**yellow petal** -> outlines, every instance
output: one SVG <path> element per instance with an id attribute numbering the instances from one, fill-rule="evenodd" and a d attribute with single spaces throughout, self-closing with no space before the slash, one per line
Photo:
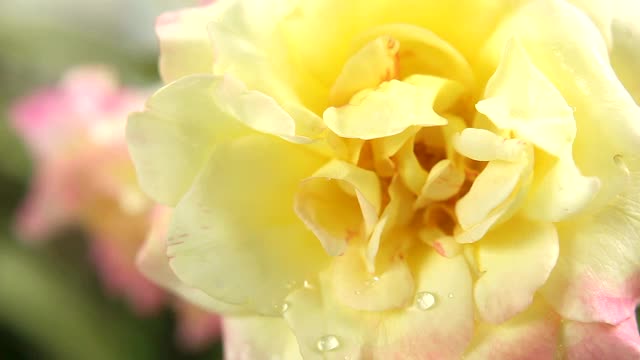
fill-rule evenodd
<path id="1" fill-rule="evenodd" d="M 414 293 L 414 282 L 409 267 L 405 261 L 397 259 L 385 268 L 374 273 L 370 273 L 367 268 L 365 259 L 360 248 L 352 246 L 344 255 L 334 259 L 332 270 L 332 286 L 339 301 L 345 305 L 357 310 L 374 311 L 384 311 L 402 308 L 410 302 Z"/>
<path id="2" fill-rule="evenodd" d="M 218 86 L 214 88 L 213 98 L 221 111 L 226 113 L 249 127 L 258 131 L 279 136 L 289 141 L 299 143 L 310 143 L 312 139 L 305 136 L 297 135 L 296 120 L 270 96 L 254 90 L 248 90 L 242 82 L 230 76 L 225 76 Z M 295 113 L 303 119 L 299 122 L 307 128 L 302 131 L 316 133 L 322 131 L 321 125 L 317 124 L 312 114 L 302 113 L 303 109 L 298 108 Z"/>
<path id="3" fill-rule="evenodd" d="M 302 360 L 300 352 L 295 338 L 284 320 L 280 318 L 270 317 L 247 316 L 243 317 L 225 317 L 223 324 L 224 334 L 224 358 L 228 360 Z"/>
<path id="4" fill-rule="evenodd" d="M 294 208 L 299 217 L 318 238 L 329 255 L 333 256 L 340 255 L 344 252 L 349 241 L 359 239 L 365 239 L 370 236 L 377 221 L 381 205 L 381 191 L 379 181 L 375 173 L 338 160 L 333 160 L 314 173 L 312 177 L 306 179 L 300 183 L 294 202 Z"/>
<path id="5" fill-rule="evenodd" d="M 357 38 L 355 42 L 369 41 L 371 38 L 386 35 L 398 42 L 398 46 L 395 64 L 398 78 L 404 78 L 414 74 L 428 74 L 457 81 L 469 89 L 475 86 L 473 73 L 469 64 L 456 48 L 433 32 L 429 28 L 399 23 L 378 26 L 367 30 Z"/>
<path id="6" fill-rule="evenodd" d="M 545 298 L 562 317 L 584 322 L 604 322 L 615 325 L 634 314 L 634 310 L 640 298 L 640 243 L 638 239 L 638 230 L 640 226 L 640 197 L 640 172 L 632 171 L 629 184 L 615 200 L 597 212 L 567 221 L 560 222 L 557 226 L 560 239 L 560 251 L 562 255 L 542 291 Z"/>
<path id="7" fill-rule="evenodd" d="M 576 131 L 572 108 L 568 106 L 561 94 L 549 80 L 532 64 L 524 50 L 517 40 L 511 40 L 507 44 L 501 61 L 495 73 L 489 81 L 485 90 L 485 99 L 476 104 L 478 111 L 484 114 L 499 128 L 513 131 L 515 137 L 530 142 L 549 153 L 558 156 L 571 146 L 575 136 Z"/>
<path id="8" fill-rule="evenodd" d="M 582 12 L 566 2 L 554 0 L 533 2 L 522 8 L 508 21 L 502 24 L 485 50 L 492 53 L 504 46 L 506 40 L 516 36 L 529 56 L 531 61 L 560 92 L 568 104 L 575 109 L 574 116 L 576 122 L 577 132 L 573 148 L 574 159 L 578 167 L 585 176 L 597 176 L 601 181 L 601 188 L 589 208 L 596 210 L 614 199 L 629 179 L 625 171 L 616 165 L 615 156 L 624 158 L 630 169 L 639 168 L 638 158 L 634 158 L 640 145 L 640 109 L 619 80 L 609 63 L 606 45 L 598 29 Z"/>
<path id="9" fill-rule="evenodd" d="M 237 305 L 265 314 L 280 314 L 285 297 L 296 283 L 300 284 L 310 274 L 316 273 L 325 266 L 328 259 L 317 240 L 296 216 L 292 207 L 296 187 L 302 179 L 311 175 L 323 162 L 323 158 L 303 148 L 272 136 L 250 135 L 217 147 L 191 189 L 176 207 L 170 233 L 168 253 L 174 273 L 188 285 L 196 287 L 218 300 Z"/>
<path id="10" fill-rule="evenodd" d="M 478 175 L 467 194 L 456 203 L 455 212 L 462 231 L 456 235 L 456 241 L 464 243 L 478 241 L 496 222 L 509 216 L 521 201 L 523 196 L 526 192 L 530 178 L 532 167 L 532 152 L 530 148 L 522 151 L 521 159 L 516 162 L 497 160 L 490 161 L 482 172 Z"/>
<path id="11" fill-rule="evenodd" d="M 526 143 L 517 139 L 507 139 L 497 135 L 487 130 L 474 128 L 466 128 L 458 135 L 454 136 L 453 143 L 457 152 L 464 156 L 477 161 L 487 161 L 498 160 L 512 162 L 520 161 L 526 148 Z"/>
<path id="12" fill-rule="evenodd" d="M 340 136 L 350 138 L 356 138 L 368 140 L 397 134 L 414 125 L 425 126 L 435 126 L 444 125 L 448 122 L 436 112 L 445 110 L 454 104 L 457 99 L 463 94 L 464 89 L 458 83 L 440 78 L 422 75 L 414 75 L 402 81 L 394 80 L 383 83 L 373 90 L 364 90 L 356 94 L 347 105 L 338 108 L 332 107 L 326 110 L 323 115 L 325 122 L 330 129 Z"/>
<path id="13" fill-rule="evenodd" d="M 259 91 L 272 97 L 280 104 L 295 103 L 301 104 L 319 114 L 327 105 L 329 86 L 315 80 L 313 75 L 303 65 L 295 60 L 295 54 L 283 38 L 280 30 L 281 22 L 294 11 L 297 0 L 282 0 L 267 2 L 256 0 L 221 2 L 215 5 L 220 8 L 217 16 L 209 26 L 210 37 L 216 51 L 215 56 L 214 73 L 219 75 L 228 74 L 240 80 L 251 90 Z"/>
<path id="14" fill-rule="evenodd" d="M 570 147 L 556 158 L 542 153 L 536 153 L 536 162 L 533 181 L 526 202 L 523 206 L 523 210 L 527 217 L 533 220 L 559 222 L 575 214 L 579 214 L 595 197 L 600 188 L 599 178 L 583 176 L 573 160 Z"/>
<path id="15" fill-rule="evenodd" d="M 181 282 L 171 269 L 169 263 L 169 259 L 167 255 L 167 234 L 169 229 L 171 214 L 171 208 L 157 207 L 154 211 L 152 225 L 151 229 L 144 244 L 140 250 L 137 256 L 136 262 L 139 269 L 146 277 L 162 287 L 171 291 L 186 301 L 196 305 L 211 312 L 216 312 L 228 314 L 241 314 L 246 311 L 242 308 L 216 300 L 197 288 L 190 287 Z"/>
<path id="16" fill-rule="evenodd" d="M 407 141 L 413 147 L 413 138 L 420 129 L 418 126 L 413 126 L 396 135 L 381 138 L 377 138 L 370 141 L 374 159 L 374 163 L 377 173 L 382 176 L 392 176 L 395 172 L 395 162 L 391 159 Z"/>
<path id="17" fill-rule="evenodd" d="M 477 242 L 477 263 L 481 276 L 476 282 L 474 292 L 475 302 L 483 319 L 492 323 L 502 323 L 525 309 L 531 304 L 534 294 L 546 281 L 558 258 L 558 237 L 554 225 L 550 223 L 536 223 L 513 218 L 486 234 L 481 242 Z"/>
<path id="18" fill-rule="evenodd" d="M 615 2 L 614 7 L 614 12 L 611 27 L 612 43 L 610 53 L 610 57 L 611 63 L 618 77 L 627 90 L 632 96 L 637 104 L 640 106 L 640 80 L 638 77 L 640 58 L 640 49 L 637 45 L 640 40 L 640 26 L 637 20 L 640 16 L 640 4 L 632 0 L 620 0 Z"/>
<path id="19" fill-rule="evenodd" d="M 214 97 L 215 90 L 223 81 L 220 77 L 202 75 L 184 78 L 161 89 L 148 100 L 145 112 L 135 113 L 130 116 L 127 126 L 127 138 L 130 153 L 137 171 L 139 181 L 144 191 L 161 204 L 175 205 L 189 188 L 216 145 L 226 142 L 250 132 L 250 130 L 221 110 L 216 104 Z"/>
<path id="20" fill-rule="evenodd" d="M 424 207 L 428 202 L 437 201 L 442 201 L 447 199 L 458 193 L 465 180 L 464 170 L 455 165 L 450 159 L 445 159 L 438 162 L 431 170 L 416 202 L 416 208 Z"/>
<path id="21" fill-rule="evenodd" d="M 440 256 L 426 247 L 412 249 L 408 260 L 416 285 L 416 296 L 411 306 L 392 312 L 375 312 L 357 311 L 341 305 L 332 294 L 331 282 L 321 279 L 319 285 L 312 289 L 304 288 L 295 291 L 287 299 L 291 306 L 284 316 L 297 338 L 304 359 L 329 359 L 360 358 L 364 355 L 374 359 L 451 359 L 460 358 L 473 333 L 473 304 L 471 292 L 471 277 L 466 263 L 461 256 L 449 259 Z"/>
<path id="22" fill-rule="evenodd" d="M 366 42 L 383 35 L 390 35 L 400 40 L 402 45 L 401 35 L 406 34 L 405 41 L 418 37 L 413 43 L 427 49 L 431 62 L 426 63 L 430 65 L 441 61 L 440 53 L 446 51 L 431 38 L 440 37 L 439 43 L 451 44 L 450 48 L 456 49 L 465 59 L 475 59 L 477 50 L 494 30 L 496 26 L 520 1 L 473 0 L 429 1 L 400 0 L 396 1 L 380 0 L 308 0 L 298 2 L 298 6 L 282 23 L 283 32 L 290 49 L 295 49 L 295 55 L 299 63 L 305 65 L 318 81 L 327 84 L 332 84 L 341 72 L 343 66 L 353 53 L 354 42 L 362 41 Z M 448 60 L 445 65 L 459 76 L 455 61 Z M 368 32 L 377 28 L 381 29 L 366 36 Z M 327 26 L 327 19 L 331 19 L 331 26 Z"/>
<path id="23" fill-rule="evenodd" d="M 388 36 L 382 36 L 366 44 L 345 63 L 344 67 L 332 87 L 329 97 L 330 103 L 335 106 L 340 106 L 348 103 L 352 96 L 358 92 L 365 89 L 377 87 L 382 81 L 387 81 L 396 77 L 396 56 L 399 49 L 399 45 L 398 41 Z"/>
<path id="24" fill-rule="evenodd" d="M 495 325 L 487 323 L 481 323 L 474 333 L 474 338 L 463 358 L 467 360 L 481 360 L 490 359 L 497 360 L 526 359 L 530 358 L 541 359 L 552 359 L 559 358 L 558 339 L 561 332 L 561 318 L 539 298 L 527 310 L 499 325 Z"/>
<path id="25" fill-rule="evenodd" d="M 395 158 L 398 165 L 398 173 L 404 184 L 409 189 L 415 194 L 420 194 L 421 190 L 425 183 L 429 173 L 424 169 L 422 167 L 414 151 L 414 138 L 407 140 L 399 150 Z"/>
<path id="26" fill-rule="evenodd" d="M 638 59 L 640 59 L 640 50 L 637 45 L 640 34 L 640 27 L 637 20 L 640 15 L 640 4 L 634 0 L 616 0 L 612 1 L 600 0 L 571 0 L 571 2 L 585 12 L 597 26 L 608 46 L 611 64 L 620 80 L 633 97 L 636 103 L 640 105 L 640 81 L 637 76 L 638 68 Z"/>
<path id="27" fill-rule="evenodd" d="M 365 258 L 367 263 L 367 268 L 369 272 L 375 272 L 376 256 L 379 250 L 383 236 L 389 235 L 392 230 L 408 225 L 412 218 L 412 212 L 406 209 L 410 209 L 416 197 L 405 187 L 399 177 L 396 176 L 392 179 L 388 189 L 390 199 L 381 216 L 379 221 L 376 225 L 367 245 Z M 398 239 L 390 238 L 389 241 L 398 242 Z"/>
<path id="28" fill-rule="evenodd" d="M 161 78 L 166 83 L 170 83 L 182 77 L 195 74 L 211 74 L 213 70 L 213 63 L 214 55 L 207 28 L 207 24 L 215 18 L 217 10 L 215 6 L 202 6 L 163 14 L 158 17 L 156 24 L 156 33 L 158 37 L 160 50 L 159 67 Z"/>

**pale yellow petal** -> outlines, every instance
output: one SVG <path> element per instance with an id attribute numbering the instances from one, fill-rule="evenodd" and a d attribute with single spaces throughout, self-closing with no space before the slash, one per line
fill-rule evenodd
<path id="1" fill-rule="evenodd" d="M 457 81 L 469 89 L 475 87 L 474 76 L 471 68 L 467 61 L 458 50 L 435 33 L 425 27 L 416 26 L 405 23 L 380 25 L 366 30 L 355 39 L 356 44 L 365 41 L 369 41 L 378 36 L 389 36 L 398 43 L 395 62 L 397 77 L 401 79 L 414 74 L 428 74 Z"/>
<path id="2" fill-rule="evenodd" d="M 634 314 L 634 310 L 640 299 L 640 243 L 637 238 L 640 227 L 640 171 L 631 171 L 629 183 L 615 200 L 597 212 L 567 221 L 560 222 L 557 226 L 560 239 L 560 250 L 561 256 L 547 283 L 541 290 L 544 297 L 562 317 L 584 322 L 604 322 L 615 325 Z"/>
<path id="3" fill-rule="evenodd" d="M 472 128 L 467 128 L 453 138 L 453 144 L 457 152 L 464 156 L 477 161 L 487 161 L 498 160 L 510 162 L 516 162 L 521 160 L 526 148 L 526 143 L 517 139 L 507 139 L 484 129 Z"/>
<path id="4" fill-rule="evenodd" d="M 565 152 L 567 148 L 571 146 L 575 136 L 576 128 L 572 108 L 568 106 L 561 94 L 554 86 L 531 62 L 517 39 L 513 39 L 506 44 L 502 59 L 495 73 L 489 81 L 485 90 L 484 99 L 475 105 L 478 111 L 484 114 L 499 128 L 513 131 L 514 137 L 523 139 L 556 156 Z"/>
<path id="5" fill-rule="evenodd" d="M 454 195 L 459 191 L 465 180 L 464 170 L 457 166 L 450 159 L 445 159 L 440 161 L 431 169 L 415 205 L 418 208 L 425 206 L 429 202 L 446 200 Z"/>
<path id="6" fill-rule="evenodd" d="M 187 284 L 198 288 L 218 300 L 239 305 L 251 310 L 266 314 L 280 314 L 285 297 L 296 283 L 300 285 L 306 277 L 317 272 L 325 266 L 328 259 L 316 238 L 295 215 L 292 205 L 297 185 L 323 164 L 323 158 L 301 147 L 272 136 L 250 135 L 217 147 L 191 189 L 176 207 L 171 227 L 168 254 L 171 259 L 171 267 L 179 278 Z"/>
<path id="7" fill-rule="evenodd" d="M 534 294 L 546 281 L 558 258 L 558 236 L 554 225 L 550 223 L 538 223 L 512 218 L 507 222 L 488 232 L 481 241 L 477 243 L 477 265 L 481 275 L 475 284 L 474 295 L 476 305 L 483 319 L 492 323 L 502 323 L 527 308 L 533 300 Z"/>
<path id="8" fill-rule="evenodd" d="M 488 359 L 497 360 L 522 360 L 557 359 L 561 353 L 557 344 L 561 331 L 561 318 L 547 305 L 541 299 L 537 299 L 527 310 L 517 315 L 504 323 L 497 325 L 486 323 L 480 323 L 474 334 L 474 338 L 462 359 L 469 360 L 484 360 Z"/>
<path id="9" fill-rule="evenodd" d="M 346 357 L 356 359 L 362 358 L 379 360 L 386 359 L 452 359 L 459 358 L 469 342 L 473 332 L 473 304 L 471 292 L 471 277 L 465 261 L 461 256 L 451 259 L 442 257 L 426 247 L 413 248 L 408 262 L 416 283 L 416 296 L 412 305 L 403 309 L 391 312 L 370 312 L 353 310 L 339 304 L 333 296 L 330 283 L 322 279 L 315 288 L 302 288 L 292 293 L 287 299 L 291 306 L 284 316 L 296 335 L 304 359 L 331 359 L 342 360 Z"/>
<path id="10" fill-rule="evenodd" d="M 186 301 L 196 305 L 208 311 L 229 314 L 242 314 L 245 310 L 239 307 L 219 301 L 211 297 L 199 289 L 188 286 L 178 279 L 169 265 L 169 258 L 167 255 L 167 239 L 171 215 L 171 208 L 159 207 L 154 208 L 152 227 L 143 246 L 138 253 L 136 261 L 139 270 L 149 279 L 164 288 L 171 291 Z"/>
<path id="11" fill-rule="evenodd" d="M 638 76 L 640 69 L 640 47 L 637 45 L 640 41 L 640 24 L 637 19 L 640 18 L 640 3 L 634 0 L 618 0 L 614 2 L 614 12 L 611 27 L 612 43 L 610 51 L 610 57 L 611 63 L 618 77 L 627 90 L 635 100 L 636 104 L 640 106 L 640 79 Z"/>
<path id="12" fill-rule="evenodd" d="M 172 82 L 182 77 L 195 74 L 213 74 L 214 50 L 210 40 L 207 28 L 208 23 L 215 19 L 217 10 L 215 6 L 203 6 L 178 11 L 165 13 L 158 17 L 156 24 L 156 33 L 158 37 L 160 50 L 159 69 L 162 80 L 166 83 Z"/>
<path id="13" fill-rule="evenodd" d="M 402 308 L 411 302 L 414 292 L 414 282 L 409 268 L 406 262 L 398 259 L 383 269 L 372 273 L 368 271 L 364 255 L 359 247 L 351 247 L 344 255 L 335 259 L 333 263 L 331 280 L 337 299 L 343 304 L 357 310 L 372 311 L 384 311 Z"/>
<path id="14" fill-rule="evenodd" d="M 244 317 L 225 317 L 223 322 L 224 340 L 224 354 L 226 360 L 303 360 L 295 338 L 284 319 L 273 317 L 246 316 Z"/>
<path id="15" fill-rule="evenodd" d="M 456 216 L 463 232 L 456 235 L 457 241 L 466 243 L 479 240 L 490 228 L 495 223 L 509 213 L 510 209 L 513 209 L 525 188 L 520 183 L 526 181 L 527 173 L 530 173 L 530 159 L 526 158 L 519 162 L 509 162 L 498 160 L 489 162 L 483 171 L 478 175 L 467 194 L 456 203 L 455 210 Z"/>
<path id="16" fill-rule="evenodd" d="M 539 221 L 547 221 L 556 222 L 564 220 L 573 215 L 578 214 L 593 200 L 600 188 L 599 178 L 583 176 L 573 160 L 570 148 L 566 150 L 557 158 L 541 153 L 536 153 L 535 162 L 534 177 L 527 200 L 523 206 L 523 212 L 531 219 Z"/>
<path id="17" fill-rule="evenodd" d="M 383 236 L 387 235 L 396 228 L 401 228 L 409 224 L 412 218 L 413 213 L 406 210 L 411 208 L 415 200 L 415 196 L 406 187 L 398 176 L 392 179 L 388 189 L 390 199 L 373 231 L 366 248 L 365 257 L 367 264 L 367 269 L 371 272 L 375 272 L 376 257 L 379 250 Z M 397 238 L 390 238 L 389 241 L 398 242 Z"/>
<path id="18" fill-rule="evenodd" d="M 483 53 L 494 54 L 504 47 L 507 40 L 516 36 L 529 56 L 531 61 L 560 92 L 568 105 L 575 109 L 574 115 L 577 131 L 573 149 L 574 160 L 583 175 L 599 177 L 602 187 L 589 207 L 595 210 L 603 206 L 615 198 L 627 181 L 627 175 L 616 163 L 616 156 L 624 158 L 630 168 L 634 169 L 640 167 L 638 159 L 634 157 L 640 147 L 640 109 L 614 72 L 609 63 L 606 45 L 600 33 L 591 20 L 577 8 L 563 1 L 547 0 L 533 2 L 522 8 L 508 21 L 502 24 Z"/>
<path id="19" fill-rule="evenodd" d="M 294 11 L 297 0 L 280 0 L 267 2 L 259 0 L 247 0 L 245 1 L 220 1 L 218 15 L 209 25 L 209 32 L 215 51 L 214 74 L 229 74 L 243 82 L 249 90 L 259 91 L 272 97 L 283 106 L 288 103 L 300 103 L 318 114 L 327 106 L 329 86 L 315 80 L 314 76 L 302 64 L 295 61 L 295 53 L 288 46 L 281 33 L 282 22 Z"/>
<path id="20" fill-rule="evenodd" d="M 138 178 L 143 190 L 158 202 L 174 206 L 189 188 L 216 145 L 229 141 L 239 136 L 249 133 L 249 129 L 221 110 L 214 99 L 215 90 L 224 80 L 219 77 L 202 75 L 186 77 L 161 89 L 148 100 L 144 112 L 131 114 L 127 126 L 127 138 L 130 153 L 137 171 Z"/>
<path id="21" fill-rule="evenodd" d="M 347 104 L 353 95 L 362 90 L 377 87 L 381 82 L 390 80 L 396 77 L 396 58 L 400 45 L 398 41 L 389 36 L 382 36 L 366 44 L 345 63 L 344 67 L 332 87 L 329 96 L 329 101 L 331 105 L 336 106 Z"/>
<path id="22" fill-rule="evenodd" d="M 311 177 L 304 180 L 300 183 L 294 202 L 295 211 L 303 222 L 318 238 L 329 255 L 333 256 L 340 255 L 345 251 L 349 241 L 368 238 L 371 234 L 376 223 L 381 210 L 381 190 L 379 180 L 375 173 L 345 162 L 337 160 L 333 160 L 314 173 Z"/>
<path id="23" fill-rule="evenodd" d="M 421 190 L 425 183 L 429 173 L 422 167 L 414 151 L 414 143 L 413 139 L 409 139 L 399 150 L 396 155 L 397 166 L 399 175 L 406 187 L 411 190 L 415 194 L 420 194 Z"/>
<path id="24" fill-rule="evenodd" d="M 332 107 L 325 110 L 323 117 L 328 127 L 337 134 L 342 137 L 363 139 L 368 140 L 397 134 L 414 125 L 425 126 L 437 126 L 447 124 L 446 119 L 439 115 L 437 111 L 444 111 L 454 104 L 457 99 L 463 94 L 464 90 L 459 83 L 435 77 L 422 75 L 414 75 L 402 81 L 394 80 L 384 82 L 375 89 L 367 89 L 356 94 L 347 105 L 340 107 Z"/>

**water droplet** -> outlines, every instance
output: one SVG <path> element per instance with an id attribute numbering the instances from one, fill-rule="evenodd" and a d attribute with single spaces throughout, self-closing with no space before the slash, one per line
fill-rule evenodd
<path id="1" fill-rule="evenodd" d="M 613 158 L 614 161 L 616 165 L 617 166 L 621 169 L 627 174 L 629 174 L 629 170 L 624 160 L 624 159 L 623 155 L 619 154 L 616 154 Z"/>
<path id="2" fill-rule="evenodd" d="M 286 302 L 285 302 L 278 306 L 276 306 L 276 307 L 278 311 L 282 314 L 284 314 L 289 308 L 289 304 Z"/>
<path id="3" fill-rule="evenodd" d="M 317 341 L 316 346 L 318 350 L 322 352 L 326 352 L 334 350 L 340 346 L 340 343 L 337 337 L 333 335 L 327 335 L 323 336 Z"/>
<path id="4" fill-rule="evenodd" d="M 421 292 L 417 294 L 416 300 L 416 304 L 420 310 L 427 310 L 433 307 L 436 301 L 435 297 L 432 293 L 426 292 Z"/>
<path id="5" fill-rule="evenodd" d="M 454 299 L 454 294 L 453 293 L 449 293 L 448 296 L 448 298 L 452 299 L 453 297 Z"/>
<path id="6" fill-rule="evenodd" d="M 307 289 L 313 289 L 314 287 L 311 283 L 310 281 L 306 280 L 304 280 L 303 285 L 304 288 Z"/>

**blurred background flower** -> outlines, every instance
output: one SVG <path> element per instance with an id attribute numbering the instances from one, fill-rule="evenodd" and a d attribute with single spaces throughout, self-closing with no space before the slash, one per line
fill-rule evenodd
<path id="1" fill-rule="evenodd" d="M 152 206 L 138 190 L 121 137 L 127 112 L 141 108 L 145 93 L 160 85 L 157 73 L 157 44 L 154 32 L 155 17 L 164 11 L 196 4 L 196 0 L 90 0 L 79 2 L 71 0 L 26 0 L 0 3 L 0 117 L 0 195 L 3 199 L 0 214 L 0 356 L 8 359 L 35 358 L 87 359 L 215 359 L 220 357 L 221 347 L 218 341 L 219 321 L 216 317 L 162 292 L 143 278 L 135 268 L 135 252 L 141 245 L 154 218 Z M 98 68 L 77 67 L 86 64 L 105 64 Z"/>

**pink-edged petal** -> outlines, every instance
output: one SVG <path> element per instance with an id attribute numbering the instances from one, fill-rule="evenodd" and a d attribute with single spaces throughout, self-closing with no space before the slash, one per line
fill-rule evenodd
<path id="1" fill-rule="evenodd" d="M 640 358 L 640 337 L 635 316 L 632 316 L 615 326 L 606 324 L 592 323 L 583 323 L 572 321 L 567 321 L 563 323 L 562 339 L 566 360 L 599 360 L 604 359 L 627 360 L 635 360 Z"/>
<path id="2" fill-rule="evenodd" d="M 634 171 L 630 173 L 629 186 L 608 205 L 598 212 L 572 221 L 562 222 L 557 225 L 560 242 L 560 256 L 557 264 L 545 286 L 541 289 L 544 296 L 560 314 L 569 319 L 586 322 L 598 321 L 616 324 L 632 316 L 635 307 L 640 300 L 640 244 L 638 237 L 640 226 L 640 182 L 640 172 Z"/>
<path id="3" fill-rule="evenodd" d="M 476 329 L 473 340 L 463 358 L 467 360 L 551 360 L 556 358 L 558 338 L 560 332 L 561 318 L 549 307 L 542 301 L 535 301 L 528 309 L 500 325 L 494 325 L 482 322 Z"/>
<path id="4" fill-rule="evenodd" d="M 255 317 L 229 317 L 225 318 L 223 323 L 224 333 L 224 352 L 226 360 L 272 360 L 276 359 L 285 360 L 302 360 L 295 337 L 284 320 L 280 318 L 270 317 Z"/>

